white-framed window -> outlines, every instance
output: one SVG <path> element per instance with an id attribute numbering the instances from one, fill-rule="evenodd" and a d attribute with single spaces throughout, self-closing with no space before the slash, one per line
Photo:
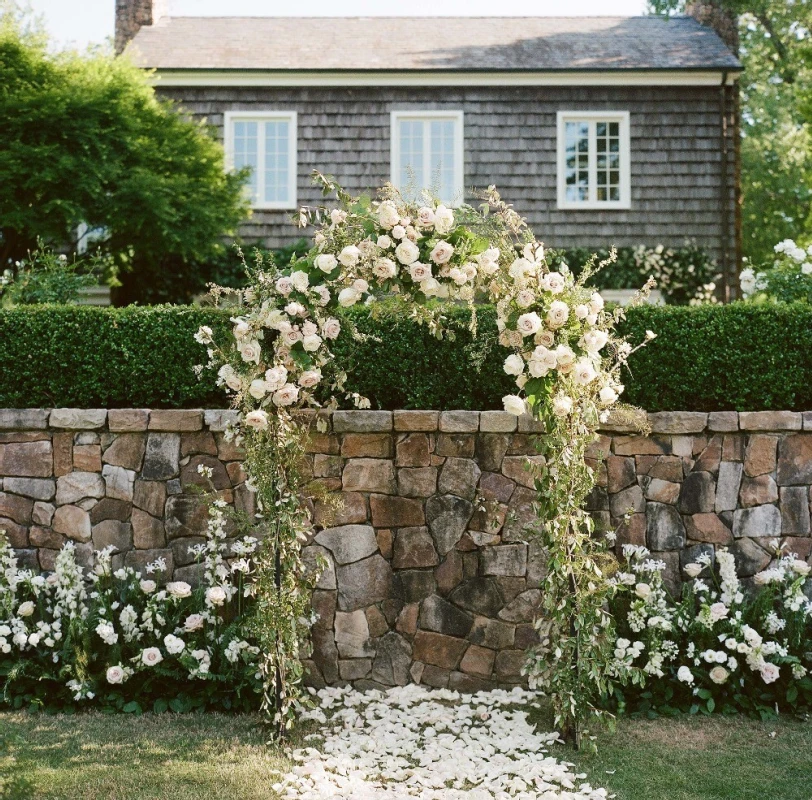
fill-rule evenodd
<path id="1" fill-rule="evenodd" d="M 557 117 L 557 185 L 558 207 L 564 209 L 627 209 L 631 207 L 630 172 L 629 111 L 605 111 L 595 112 L 573 111 L 559 111 Z"/>
<path id="2" fill-rule="evenodd" d="M 297 113 L 289 111 L 231 111 L 225 113 L 225 146 L 227 167 L 237 169 L 250 166 L 251 174 L 247 186 L 253 209 L 295 209 L 297 205 L 296 193 L 297 175 Z"/>
<path id="3" fill-rule="evenodd" d="M 391 182 L 402 191 L 410 187 L 418 192 L 422 189 L 428 189 L 437 193 L 441 201 L 447 204 L 460 204 L 464 198 L 464 164 L 463 111 L 439 111 L 409 110 L 391 112 Z"/>

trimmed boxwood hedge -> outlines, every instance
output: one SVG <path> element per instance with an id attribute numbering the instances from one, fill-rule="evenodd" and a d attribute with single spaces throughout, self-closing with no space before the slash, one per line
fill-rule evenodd
<path id="1" fill-rule="evenodd" d="M 191 337 L 202 323 L 226 331 L 229 313 L 204 308 L 160 306 L 113 309 L 67 306 L 38 306 L 0 311 L 0 407 L 221 407 L 226 400 L 208 371 L 199 382 L 191 368 L 206 357 Z M 647 307 L 631 309 L 621 329 L 635 344 L 642 341 L 648 328 L 659 337 L 633 356 L 624 399 L 649 410 L 812 410 L 812 307 L 805 304 L 776 306 L 737 303 L 726 306 L 674 307 Z M 447 313 L 455 338 L 438 340 L 411 320 L 387 314 L 375 320 L 367 307 L 348 312 L 360 331 L 372 337 L 360 343 L 344 332 L 334 346 L 338 360 L 349 376 L 346 387 L 369 397 L 374 408 L 500 409 L 502 395 L 513 391 L 511 379 L 501 371 L 505 352 L 496 342 L 495 313 L 491 307 L 478 308 L 478 337 L 468 332 L 468 310 L 462 306 Z"/>

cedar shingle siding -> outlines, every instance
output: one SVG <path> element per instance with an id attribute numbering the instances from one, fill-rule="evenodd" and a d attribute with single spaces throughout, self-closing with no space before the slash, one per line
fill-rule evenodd
<path id="1" fill-rule="evenodd" d="M 410 109 L 464 110 L 465 188 L 496 184 L 505 199 L 526 217 L 538 236 L 550 246 L 680 245 L 690 237 L 718 258 L 721 250 L 722 207 L 719 87 L 680 86 L 624 87 L 389 87 L 342 88 L 208 87 L 162 88 L 160 93 L 180 102 L 194 117 L 205 118 L 223 134 L 223 112 L 230 110 L 292 110 L 298 112 L 298 205 L 324 202 L 309 180 L 313 168 L 334 175 L 353 194 L 376 188 L 390 178 L 390 111 Z M 629 110 L 631 141 L 631 210 L 556 210 L 556 114 L 557 110 Z M 292 211 L 256 211 L 243 231 L 247 237 L 276 247 L 301 236 L 289 221 Z M 730 145 L 727 173 L 728 204 L 733 204 L 733 153 Z M 733 249 L 734 233 L 731 212 L 728 225 L 729 247 Z"/>

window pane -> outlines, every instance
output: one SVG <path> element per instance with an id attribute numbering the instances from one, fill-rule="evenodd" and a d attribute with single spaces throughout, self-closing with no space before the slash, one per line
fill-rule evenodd
<path id="1" fill-rule="evenodd" d="M 400 157 L 400 163 L 398 171 L 398 184 L 400 189 L 405 192 L 409 186 L 418 192 L 427 185 L 427 177 L 424 173 L 424 124 L 423 120 L 403 119 L 399 121 Z"/>
<path id="2" fill-rule="evenodd" d="M 598 201 L 618 201 L 620 197 L 620 187 L 619 122 L 597 122 L 596 127 L 596 147 L 598 154 L 596 166 L 596 196 Z"/>
<path id="3" fill-rule="evenodd" d="M 454 120 L 430 120 L 430 152 L 429 156 L 430 180 L 430 186 L 421 188 L 429 188 L 436 193 L 443 202 L 450 203 L 455 199 L 454 162 Z"/>
<path id="4" fill-rule="evenodd" d="M 286 120 L 270 120 L 265 122 L 265 171 L 264 198 L 265 202 L 286 202 L 290 195 L 289 153 L 290 139 L 290 123 Z"/>
<path id="5" fill-rule="evenodd" d="M 589 167 L 588 161 L 589 139 L 589 124 L 585 122 L 565 122 L 565 151 L 566 155 L 565 192 L 567 201 L 584 201 L 588 199 Z"/>
<path id="6" fill-rule="evenodd" d="M 251 196 L 255 203 L 258 199 L 258 123 L 254 121 L 235 121 L 233 125 L 234 141 L 234 167 L 239 170 L 246 166 L 252 169 L 248 184 Z"/>

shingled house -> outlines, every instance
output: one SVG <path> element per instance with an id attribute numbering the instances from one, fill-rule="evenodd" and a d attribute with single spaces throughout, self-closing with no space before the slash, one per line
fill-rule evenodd
<path id="1" fill-rule="evenodd" d="M 717 32 L 690 17 L 576 18 L 161 18 L 152 0 L 117 0 L 116 44 L 143 67 L 155 69 L 157 90 L 216 127 L 223 139 L 231 166 L 253 166 L 250 188 L 254 212 L 243 233 L 272 247 L 287 243 L 298 236 L 289 219 L 299 205 L 321 202 L 309 178 L 314 168 L 334 175 L 353 193 L 373 189 L 386 181 L 435 187 L 448 203 L 470 197 L 471 188 L 494 184 L 529 221 L 539 237 L 552 246 L 680 245 L 690 237 L 713 254 L 727 273 L 736 269 L 736 81 L 741 65 Z"/>

